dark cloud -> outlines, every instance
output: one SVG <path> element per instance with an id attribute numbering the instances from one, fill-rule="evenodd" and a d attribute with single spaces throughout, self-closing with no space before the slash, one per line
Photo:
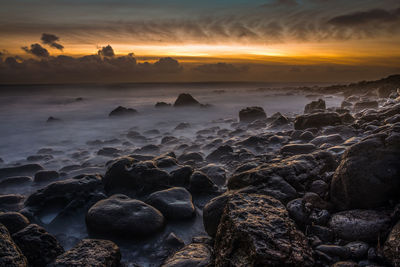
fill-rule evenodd
<path id="1" fill-rule="evenodd" d="M 182 67 L 177 60 L 174 59 L 170 57 L 165 57 L 167 58 L 162 58 L 158 60 L 158 61 L 154 63 L 154 67 L 158 70 L 168 73 L 176 73 L 182 71 Z"/>
<path id="2" fill-rule="evenodd" d="M 219 62 L 221 63 L 210 64 L 206 64 L 200 65 L 194 68 L 195 71 L 200 72 L 206 74 L 234 74 L 244 72 L 248 70 L 248 66 L 236 66 L 232 64 L 227 63 L 223 63 Z"/>
<path id="3" fill-rule="evenodd" d="M 59 37 L 55 35 L 46 33 L 43 33 L 41 37 L 41 40 L 43 44 L 46 44 L 52 47 L 62 51 L 64 48 L 64 46 L 58 43 L 59 39 Z"/>
<path id="4" fill-rule="evenodd" d="M 21 47 L 21 49 L 28 53 L 38 57 L 42 57 L 45 58 L 45 57 L 49 57 L 50 54 L 49 53 L 46 49 L 39 44 L 37 43 L 33 44 L 31 44 L 29 48 L 25 46 L 26 47 Z"/>
<path id="5" fill-rule="evenodd" d="M 334 17 L 327 22 L 332 25 L 341 26 L 354 26 L 361 25 L 369 23 L 384 22 L 391 22 L 400 20 L 400 7 L 399 9 L 391 10 L 390 11 L 382 9 L 374 9 L 366 11 L 352 13 L 338 16 Z"/>
<path id="6" fill-rule="evenodd" d="M 98 51 L 98 55 L 106 57 L 114 57 L 115 55 L 113 48 L 109 45 L 108 45 L 104 47 L 103 47 Z"/>

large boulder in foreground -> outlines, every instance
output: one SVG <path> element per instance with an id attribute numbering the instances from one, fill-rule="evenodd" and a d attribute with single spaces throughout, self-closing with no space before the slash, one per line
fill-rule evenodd
<path id="1" fill-rule="evenodd" d="M 117 194 L 98 202 L 93 206 L 89 210 L 86 217 L 86 223 L 88 228 L 91 232 L 106 236 L 112 235 L 122 237 L 141 237 L 148 236 L 161 230 L 164 225 L 164 217 L 157 209 L 141 201 L 133 199 L 121 194 Z"/>
<path id="2" fill-rule="evenodd" d="M 199 267 L 206 267 L 211 266 L 212 258 L 212 253 L 210 248 L 206 244 L 198 243 L 191 243 L 178 251 L 164 262 L 161 267 Z"/>
<path id="3" fill-rule="evenodd" d="M 294 128 L 297 130 L 303 130 L 309 128 L 319 128 L 327 126 L 332 126 L 337 125 L 342 123 L 341 119 L 338 113 L 334 112 L 326 112 L 328 113 L 318 112 L 320 113 L 316 113 L 301 115 L 296 117 L 294 124 Z"/>
<path id="4" fill-rule="evenodd" d="M 18 246 L 26 257 L 28 261 L 30 266 L 45 266 L 50 263 L 58 256 L 65 252 L 64 250 L 55 237 L 49 233 L 43 228 L 40 225 L 32 224 L 18 232 L 12 235 L 13 239 Z"/>
<path id="5" fill-rule="evenodd" d="M 239 118 L 240 122 L 250 123 L 256 120 L 262 119 L 266 119 L 267 117 L 267 116 L 263 108 L 261 107 L 248 107 L 239 111 Z"/>
<path id="6" fill-rule="evenodd" d="M 334 175 L 331 186 L 331 200 L 338 208 L 343 210 L 347 209 L 364 208 L 366 209 L 378 207 L 390 200 L 399 198 L 400 182 L 400 128 L 394 126 L 385 131 L 368 137 L 358 143 L 351 146 L 344 154 L 341 162 Z"/>
<path id="7" fill-rule="evenodd" d="M 253 194 L 236 194 L 230 198 L 225 208 L 215 239 L 215 266 L 313 266 L 312 250 L 309 246 L 306 238 L 301 232 L 297 230 L 295 224 L 289 217 L 285 207 L 277 200 L 271 197 Z"/>
<path id="8" fill-rule="evenodd" d="M 116 267 L 120 266 L 121 253 L 119 247 L 113 242 L 108 240 L 92 239 L 83 239 L 74 247 L 70 250 L 59 256 L 56 259 L 49 267 L 81 266 L 104 267 Z"/>
<path id="9" fill-rule="evenodd" d="M 14 242 L 11 237 L 6 227 L 4 227 L 1 223 L 0 226 L 0 266 L 15 267 L 23 267 L 28 266 L 28 263 L 26 258 L 18 247 Z"/>
<path id="10" fill-rule="evenodd" d="M 383 251 L 386 258 L 393 266 L 400 266 L 400 222 L 398 222 L 393 228 L 390 233 L 384 245 L 384 249 Z"/>
<path id="11" fill-rule="evenodd" d="M 175 102 L 173 106 L 176 107 L 181 107 L 196 106 L 200 106 L 200 103 L 189 94 L 183 93 L 179 95 Z"/>

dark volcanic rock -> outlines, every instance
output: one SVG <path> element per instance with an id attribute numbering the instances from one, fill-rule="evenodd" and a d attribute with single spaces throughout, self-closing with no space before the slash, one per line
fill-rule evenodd
<path id="1" fill-rule="evenodd" d="M 186 94 L 184 93 L 179 95 L 174 104 L 174 107 L 194 106 L 200 106 L 200 103 L 189 94 Z"/>
<path id="2" fill-rule="evenodd" d="M 366 100 L 368 101 L 364 101 L 356 102 L 354 105 L 354 109 L 356 110 L 360 110 L 368 108 L 375 109 L 376 109 L 380 106 L 379 105 L 377 101 L 370 101 Z"/>
<path id="3" fill-rule="evenodd" d="M 218 188 L 207 175 L 199 171 L 195 171 L 191 176 L 190 178 L 189 191 L 193 193 L 211 193 L 215 192 L 219 189 Z"/>
<path id="4" fill-rule="evenodd" d="M 147 198 L 146 202 L 157 209 L 168 219 L 178 220 L 181 219 L 185 219 L 193 217 L 195 213 L 195 209 L 192 201 L 192 197 L 190 193 L 184 188 L 180 187 L 176 187 L 169 189 L 160 191 L 153 193 Z"/>
<path id="5" fill-rule="evenodd" d="M 230 198 L 225 208 L 215 239 L 215 266 L 313 266 L 312 250 L 308 245 L 308 241 L 302 233 L 297 230 L 295 224 L 289 219 L 288 214 L 284 206 L 277 200 L 271 197 L 252 194 L 236 194 Z"/>
<path id="6" fill-rule="evenodd" d="M 138 113 L 137 110 L 131 108 L 127 108 L 120 106 L 118 106 L 118 107 L 111 111 L 109 114 L 110 117 L 121 116 L 129 116 L 136 115 Z"/>
<path id="7" fill-rule="evenodd" d="M 28 261 L 31 266 L 45 266 L 50 263 L 58 256 L 65 252 L 64 250 L 55 237 L 47 232 L 45 229 L 35 224 L 32 224 L 18 232 L 12 235 L 15 242 L 21 250 L 26 257 Z"/>
<path id="8" fill-rule="evenodd" d="M 212 161 L 214 162 L 221 161 L 222 157 L 231 155 L 233 152 L 233 148 L 228 145 L 222 145 L 208 155 L 206 158 L 207 161 Z"/>
<path id="9" fill-rule="evenodd" d="M 206 267 L 211 266 L 212 260 L 212 252 L 208 245 L 200 243 L 192 243 L 184 247 L 169 258 L 160 266 L 163 267 Z"/>
<path id="10" fill-rule="evenodd" d="M 170 103 L 162 102 L 157 102 L 155 105 L 156 108 L 162 108 L 171 107 L 171 104 Z"/>
<path id="11" fill-rule="evenodd" d="M 192 161 L 196 162 L 202 162 L 203 160 L 203 156 L 198 152 L 188 152 L 183 154 L 178 157 L 178 161 L 183 162 L 194 160 Z"/>
<path id="12" fill-rule="evenodd" d="M 164 217 L 158 210 L 147 204 L 139 200 L 131 199 L 124 195 L 118 194 L 98 202 L 93 206 L 89 210 L 86 217 L 86 223 L 90 231 L 103 235 L 113 235 L 123 237 L 139 237 L 148 236 L 161 230 L 164 225 Z"/>
<path id="13" fill-rule="evenodd" d="M 28 164 L 24 165 L 13 167 L 0 168 L 0 180 L 1 180 L 7 177 L 21 176 L 25 176 L 25 175 L 29 176 L 34 174 L 38 171 L 43 170 L 43 167 L 38 164 Z"/>
<path id="14" fill-rule="evenodd" d="M 0 211 L 19 211 L 23 206 L 23 202 L 25 197 L 23 195 L 15 194 L 8 194 L 6 195 L 0 195 Z"/>
<path id="15" fill-rule="evenodd" d="M 204 206 L 203 211 L 203 221 L 204 227 L 206 231 L 211 237 L 215 237 L 215 236 L 217 232 L 220 221 L 221 218 L 224 211 L 225 206 L 229 199 L 230 195 L 229 193 L 226 193 L 212 199 Z"/>
<path id="16" fill-rule="evenodd" d="M 335 233 L 339 238 L 350 241 L 357 241 L 376 242 L 382 234 L 384 234 L 388 229 L 390 225 L 390 217 L 387 211 L 363 210 L 350 210 L 337 213 L 332 216 L 329 222 L 329 226 Z"/>
<path id="17" fill-rule="evenodd" d="M 339 124 L 343 123 L 342 122 L 338 113 L 330 112 L 332 113 L 316 113 L 297 116 L 294 123 L 294 128 L 297 130 L 303 130 L 309 128 L 320 128 L 326 126 L 333 126 Z"/>
<path id="18" fill-rule="evenodd" d="M 0 222 L 0 266 L 9 267 L 24 267 L 28 266 L 28 263 L 26 258 L 22 253 L 18 246 L 15 244 L 10 235 L 6 227 L 4 227 Z"/>
<path id="19" fill-rule="evenodd" d="M 153 161 L 148 161 L 136 162 L 132 157 L 124 157 L 117 159 L 110 164 L 103 179 L 104 189 L 109 193 L 139 193 L 137 194 L 152 192 L 168 188 L 170 181 L 170 177 L 167 172 L 156 167 Z"/>
<path id="20" fill-rule="evenodd" d="M 400 252 L 399 254 L 400 248 L 400 222 L 398 222 L 393 228 L 390 233 L 384 245 L 384 254 L 387 260 L 394 266 L 400 266 Z"/>
<path id="21" fill-rule="evenodd" d="M 0 224 L 2 224 L 7 228 L 11 235 L 21 230 L 27 226 L 28 226 L 30 222 L 29 221 L 25 216 L 20 213 L 16 212 L 0 212 Z"/>
<path id="22" fill-rule="evenodd" d="M 262 107 L 248 107 L 239 111 L 239 118 L 240 122 L 250 123 L 256 120 L 262 119 L 266 119 L 267 117 L 265 112 Z"/>
<path id="23" fill-rule="evenodd" d="M 286 153 L 298 155 L 296 154 L 307 154 L 313 152 L 316 148 L 317 147 L 313 144 L 309 144 L 289 144 L 282 147 L 281 148 L 280 152 L 283 154 Z"/>
<path id="24" fill-rule="evenodd" d="M 393 127 L 385 131 L 368 137 L 360 142 L 348 148 L 342 158 L 342 160 L 334 175 L 331 186 L 331 201 L 340 209 L 367 208 L 373 208 L 381 206 L 391 199 L 399 199 L 400 181 L 400 129 Z"/>
<path id="25" fill-rule="evenodd" d="M 53 180 L 59 178 L 59 173 L 56 171 L 40 171 L 35 174 L 34 179 L 35 182 L 45 182 Z"/>
<path id="26" fill-rule="evenodd" d="M 326 109 L 326 104 L 324 100 L 320 99 L 316 101 L 313 101 L 305 106 L 304 113 L 310 113 L 317 112 L 322 110 L 322 111 Z"/>
<path id="27" fill-rule="evenodd" d="M 19 185 L 28 184 L 32 182 L 32 178 L 28 176 L 18 176 L 14 177 L 9 177 L 2 180 L 0 180 L 0 188 Z"/>
<path id="28" fill-rule="evenodd" d="M 108 240 L 92 239 L 83 239 L 74 247 L 70 250 L 59 256 L 56 259 L 49 267 L 64 267 L 68 266 L 73 267 L 87 266 L 96 267 L 119 267 L 120 263 L 121 255 L 119 247 L 113 242 Z"/>

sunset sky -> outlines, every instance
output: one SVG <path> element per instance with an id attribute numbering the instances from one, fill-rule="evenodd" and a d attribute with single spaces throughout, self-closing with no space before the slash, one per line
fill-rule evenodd
<path id="1" fill-rule="evenodd" d="M 0 1 L 0 54 L 2 61 L 0 68 L 0 82 L 16 82 L 18 76 L 21 82 L 108 81 L 261 81 L 354 81 L 362 79 L 374 79 L 400 71 L 400 1 L 396 0 L 243 0 L 208 0 L 198 1 L 176 0 L 25 0 Z M 75 63 L 89 64 L 86 55 L 97 55 L 102 61 L 92 58 L 97 64 L 88 75 L 73 73 Z M 110 44 L 114 53 L 107 62 L 97 51 Z M 59 73 L 50 79 L 46 79 L 55 65 Z M 48 50 L 43 54 L 36 54 L 34 48 Z M 96 78 L 95 68 L 100 73 L 101 79 Z M 170 58 L 157 64 L 160 58 Z M 48 34 L 49 39 L 43 38 L 44 33 Z"/>

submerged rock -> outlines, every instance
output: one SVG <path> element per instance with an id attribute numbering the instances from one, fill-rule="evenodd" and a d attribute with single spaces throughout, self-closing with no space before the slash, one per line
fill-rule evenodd
<path id="1" fill-rule="evenodd" d="M 306 238 L 301 232 L 297 230 L 295 224 L 289 219 L 288 214 L 284 206 L 277 200 L 271 197 L 252 194 L 236 194 L 230 198 L 225 208 L 215 239 L 215 266 L 313 266 L 312 249 L 308 246 L 308 242 Z"/>
<path id="2" fill-rule="evenodd" d="M 35 182 L 45 182 L 53 180 L 59 178 L 59 173 L 56 171 L 40 171 L 35 174 L 34 179 Z"/>
<path id="3" fill-rule="evenodd" d="M 26 258 L 22 253 L 19 247 L 15 244 L 8 231 L 7 228 L 0 223 L 0 266 L 9 267 L 24 267 L 28 266 L 28 262 Z"/>
<path id="4" fill-rule="evenodd" d="M 160 211 L 141 201 L 133 199 L 121 194 L 117 194 L 98 202 L 89 209 L 86 218 L 86 223 L 90 231 L 103 235 L 113 235 L 121 237 L 131 237 L 135 238 L 148 236 L 161 230 L 164 225 L 164 218 Z"/>
<path id="5" fill-rule="evenodd" d="M 189 94 L 184 93 L 179 95 L 174 104 L 174 107 L 178 107 L 193 106 L 200 106 L 200 103 Z"/>
<path id="6" fill-rule="evenodd" d="M 49 267 L 82 266 L 101 267 L 119 267 L 120 263 L 121 255 L 119 247 L 113 242 L 108 240 L 92 239 L 83 239 L 75 246 L 70 250 L 59 256 L 56 259 Z"/>
<path id="7" fill-rule="evenodd" d="M 64 250 L 55 237 L 47 232 L 45 229 L 36 224 L 32 224 L 18 232 L 12 235 L 15 242 L 21 250 L 26 257 L 28 261 L 30 266 L 45 266 L 50 263 L 58 256 L 65 252 Z"/>
<path id="8" fill-rule="evenodd" d="M 132 108 L 126 108 L 122 106 L 119 106 L 113 110 L 109 113 L 109 117 L 124 116 L 130 116 L 138 114 L 137 110 L 136 110 Z"/>
<path id="9" fill-rule="evenodd" d="M 27 175 L 28 176 L 32 175 L 41 170 L 43 170 L 42 166 L 38 164 L 27 164 L 25 165 L 24 165 L 13 167 L 0 168 L 0 180 L 1 180 L 8 177 L 23 176 Z"/>
<path id="10" fill-rule="evenodd" d="M 239 111 L 239 118 L 240 122 L 250 123 L 251 122 L 261 119 L 266 119 L 267 117 L 265 112 L 262 107 L 248 107 Z"/>

